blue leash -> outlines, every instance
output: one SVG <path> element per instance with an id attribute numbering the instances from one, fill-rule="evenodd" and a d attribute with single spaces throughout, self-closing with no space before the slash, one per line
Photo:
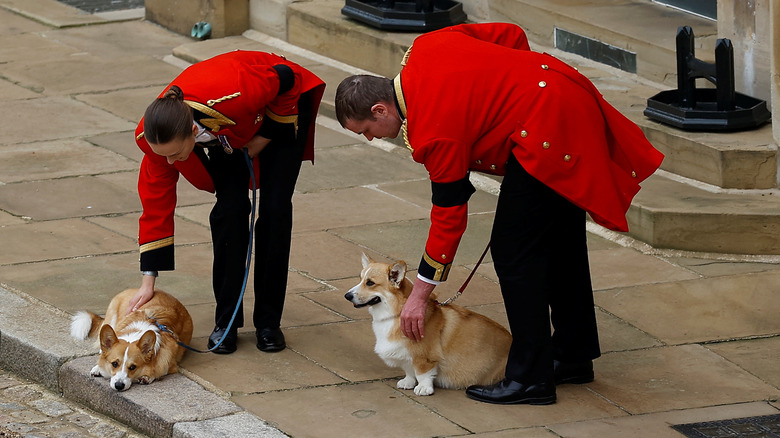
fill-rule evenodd
<path id="1" fill-rule="evenodd" d="M 252 253 L 256 203 L 256 195 L 257 185 L 255 179 L 254 169 L 252 160 L 249 156 L 248 150 L 244 148 L 244 156 L 250 173 L 252 185 L 252 208 L 249 233 L 249 238 L 246 267 L 241 292 L 231 319 L 221 339 L 210 349 L 203 351 L 190 346 L 178 340 L 177 336 L 166 326 L 161 324 L 154 319 L 151 319 L 161 331 L 170 333 L 177 342 L 177 344 L 191 351 L 199 353 L 208 353 L 219 347 L 229 333 L 242 302 L 246 288 L 248 276 L 251 264 L 251 259 Z"/>

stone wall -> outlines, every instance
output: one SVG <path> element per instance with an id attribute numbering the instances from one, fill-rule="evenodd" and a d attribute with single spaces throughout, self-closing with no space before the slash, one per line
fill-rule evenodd
<path id="1" fill-rule="evenodd" d="M 771 109 L 771 93 L 770 89 L 771 77 L 771 51 L 770 4 L 771 0 L 718 0 L 718 37 L 730 39 L 734 48 L 736 91 L 751 96 L 766 100 Z"/>

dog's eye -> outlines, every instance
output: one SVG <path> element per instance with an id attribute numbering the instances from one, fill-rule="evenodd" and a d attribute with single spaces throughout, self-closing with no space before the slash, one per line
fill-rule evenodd
<path id="1" fill-rule="evenodd" d="M 111 364 L 113 368 L 117 368 L 119 365 L 118 361 L 113 361 Z"/>
<path id="2" fill-rule="evenodd" d="M 366 286 L 370 286 L 368 287 L 375 285 L 375 283 L 371 280 L 367 280 L 366 282 Z"/>
<path id="3" fill-rule="evenodd" d="M 131 365 L 127 368 L 131 371 L 135 370 L 136 369 L 136 365 L 132 364 L 134 365 Z"/>

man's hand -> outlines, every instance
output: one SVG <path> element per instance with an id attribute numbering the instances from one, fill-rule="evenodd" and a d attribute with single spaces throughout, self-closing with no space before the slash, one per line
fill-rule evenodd
<path id="1" fill-rule="evenodd" d="M 401 315 L 401 328 L 404 335 L 408 338 L 419 342 L 424 336 L 424 320 L 427 308 L 428 299 L 435 287 L 435 285 L 423 281 L 418 278 L 414 283 L 413 289 L 402 310 Z"/>
<path id="2" fill-rule="evenodd" d="M 260 136 L 255 136 L 244 146 L 247 150 L 250 158 L 254 158 L 269 144 L 271 140 Z"/>
<path id="3" fill-rule="evenodd" d="M 142 281 L 142 285 L 130 301 L 126 314 L 128 314 L 136 310 L 151 300 L 154 294 L 155 276 L 144 275 Z"/>

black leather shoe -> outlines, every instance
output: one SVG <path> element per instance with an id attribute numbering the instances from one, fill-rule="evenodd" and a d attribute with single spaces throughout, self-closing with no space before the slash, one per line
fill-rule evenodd
<path id="1" fill-rule="evenodd" d="M 471 386 L 466 390 L 466 394 L 469 398 L 483 402 L 498 404 L 519 404 L 546 405 L 555 403 L 557 398 L 554 385 L 547 383 L 542 383 L 527 385 L 506 378 L 503 380 L 493 385 L 482 386 L 478 385 Z"/>
<path id="2" fill-rule="evenodd" d="M 556 385 L 565 384 L 582 384 L 594 381 L 593 361 L 592 360 L 581 362 L 563 362 L 556 360 L 554 362 L 554 377 Z"/>
<path id="3" fill-rule="evenodd" d="M 265 328 L 257 332 L 257 348 L 262 351 L 267 352 L 275 352 L 280 351 L 286 348 L 285 338 L 280 328 Z"/>
<path id="4" fill-rule="evenodd" d="M 215 327 L 212 333 L 209 337 L 207 345 L 209 350 L 210 350 L 214 353 L 221 354 L 230 354 L 236 351 L 237 347 L 236 345 L 237 339 L 237 329 L 233 328 L 229 331 L 217 348 L 211 350 L 220 340 L 225 334 L 226 328 Z"/>

